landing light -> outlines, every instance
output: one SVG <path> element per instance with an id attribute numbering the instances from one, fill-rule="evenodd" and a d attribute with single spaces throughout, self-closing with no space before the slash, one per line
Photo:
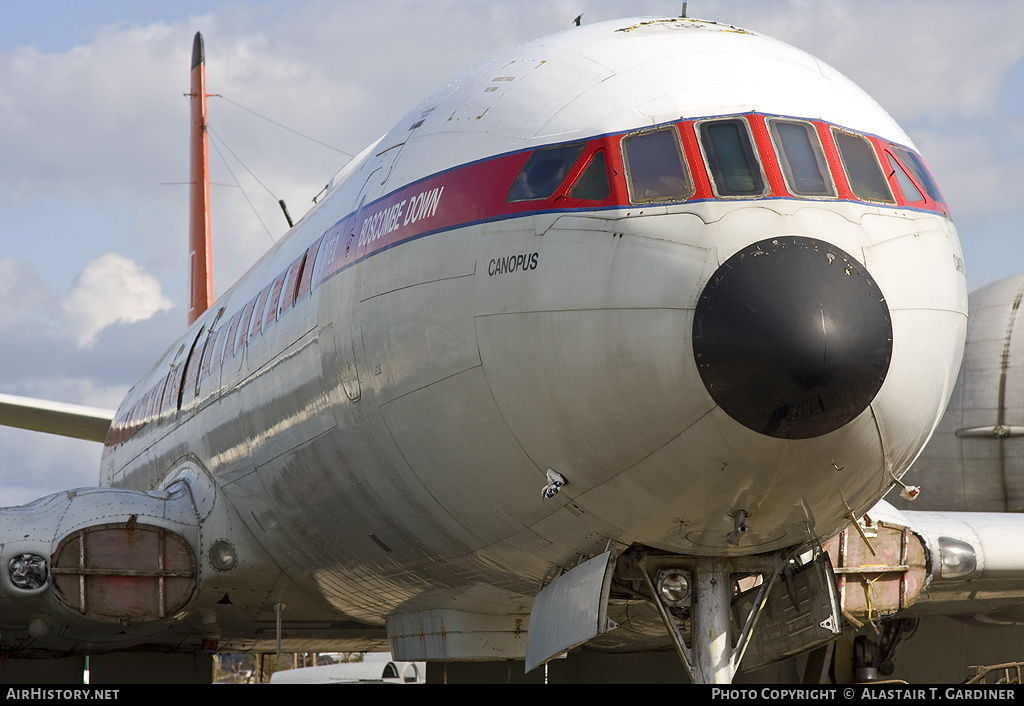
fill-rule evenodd
<path id="1" fill-rule="evenodd" d="M 9 572 L 12 583 L 18 588 L 25 590 L 33 590 L 41 588 L 46 584 L 48 576 L 46 560 L 42 557 L 27 553 L 12 558 L 9 563 Z"/>
<path id="2" fill-rule="evenodd" d="M 211 564 L 216 570 L 223 571 L 227 571 L 233 569 L 237 562 L 237 557 L 235 549 L 229 541 L 221 539 L 214 542 L 211 546 L 208 553 L 208 557 Z"/>
<path id="3" fill-rule="evenodd" d="M 688 606 L 690 593 L 689 578 L 688 573 L 674 569 L 666 569 L 659 573 L 656 584 L 659 592 L 664 602 L 673 607 Z"/>
<path id="4" fill-rule="evenodd" d="M 971 545 L 963 541 L 947 537 L 939 537 L 939 543 L 941 562 L 940 575 L 944 578 L 958 578 L 966 576 L 974 572 L 977 567 L 977 560 L 975 552 Z"/>

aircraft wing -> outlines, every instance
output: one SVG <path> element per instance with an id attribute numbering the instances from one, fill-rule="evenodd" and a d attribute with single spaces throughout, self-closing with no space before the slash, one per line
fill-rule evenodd
<path id="1" fill-rule="evenodd" d="M 41 400 L 4 394 L 0 394 L 0 425 L 8 426 L 92 441 L 103 442 L 116 411 L 64 403 Z"/>
<path id="2" fill-rule="evenodd" d="M 987 622 L 983 615 L 1010 611 L 1015 614 L 1024 604 L 1024 547 L 1014 539 L 1024 534 L 1024 515 L 1017 513 L 933 512 L 901 511 L 881 500 L 855 527 L 848 529 L 825 544 L 834 562 L 845 615 L 855 623 L 873 621 L 887 616 L 916 617 L 939 615 L 970 617 Z"/>

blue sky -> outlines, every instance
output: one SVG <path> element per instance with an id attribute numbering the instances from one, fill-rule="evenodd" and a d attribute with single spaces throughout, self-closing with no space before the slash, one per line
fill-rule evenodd
<path id="1" fill-rule="evenodd" d="M 131 0 L 103 0 L 99 2 L 76 2 L 65 0 L 37 0 L 31 3 L 3 2 L 3 13 L 6 30 L 0 37 L 0 50 L 6 51 L 30 45 L 44 52 L 63 52 L 75 46 L 90 44 L 101 28 L 122 23 L 143 25 L 159 22 L 170 23 L 183 21 L 191 15 L 200 15 L 213 4 L 199 0 L 167 0 L 163 1 Z"/>
<path id="2" fill-rule="evenodd" d="M 286 2 L 209 2 L 126 0 L 89 3 L 52 1 L 3 3 L 4 30 L 0 35 L 0 383 L 1 392 L 114 408 L 135 379 L 184 326 L 185 251 L 187 179 L 188 72 L 192 35 L 200 29 L 206 38 L 209 90 L 352 154 L 386 131 L 407 109 L 457 73 L 517 43 L 568 27 L 582 10 L 584 23 L 615 18 L 627 5 L 613 0 L 437 1 L 293 0 Z M 694 0 L 688 14 L 751 28 L 795 45 L 833 65 L 873 95 L 916 141 L 949 201 L 962 238 L 971 289 L 1024 270 L 1024 250 L 1019 233 L 1024 212 L 1024 5 L 1003 0 L 964 3 L 944 0 Z M 259 214 L 255 216 L 237 187 L 213 187 L 215 290 L 221 293 L 286 229 L 275 198 L 284 198 L 297 218 L 345 160 L 345 156 L 283 131 L 222 100 L 210 99 L 210 125 L 274 193 L 274 199 L 232 162 Z M 49 492 L 96 483 L 99 446 L 15 430 L 0 430 L 0 505 L 23 503 Z M 630 15 L 678 13 L 680 2 L 629 2 Z M 233 180 L 214 151 L 212 181 L 227 184 Z"/>

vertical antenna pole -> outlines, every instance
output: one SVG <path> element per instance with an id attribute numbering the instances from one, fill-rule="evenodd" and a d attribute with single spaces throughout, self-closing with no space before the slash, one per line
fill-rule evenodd
<path id="1" fill-rule="evenodd" d="M 205 77 L 205 56 L 202 35 L 197 32 L 194 39 L 191 66 L 191 140 L 190 175 L 190 223 L 188 269 L 189 288 L 188 324 L 193 323 L 211 304 L 213 299 L 212 268 L 211 221 L 209 207 L 210 192 Z"/>

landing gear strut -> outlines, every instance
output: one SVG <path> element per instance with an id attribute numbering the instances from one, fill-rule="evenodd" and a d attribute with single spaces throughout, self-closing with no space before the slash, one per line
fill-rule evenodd
<path id="1" fill-rule="evenodd" d="M 748 649 L 754 666 L 760 666 L 833 640 L 842 630 L 834 576 L 827 555 L 819 549 L 794 559 L 782 553 L 732 558 L 718 557 L 690 557 L 644 553 L 637 562 L 649 591 L 680 658 L 694 683 L 731 683 Z M 763 610 L 770 602 L 773 607 L 769 612 Z M 688 624 L 689 640 L 684 636 Z"/>
<path id="2" fill-rule="evenodd" d="M 641 561 L 645 580 L 678 653 L 694 683 L 731 683 L 745 651 L 750 636 L 781 566 L 781 560 L 759 562 L 760 568 L 770 575 L 770 579 L 762 582 L 755 603 L 735 644 L 732 637 L 733 560 L 717 557 L 698 557 L 685 560 L 680 557 L 649 557 Z M 692 577 L 693 582 L 689 601 L 691 646 L 687 646 L 672 609 L 680 604 L 667 596 L 663 585 L 656 586 L 651 578 L 652 570 L 661 578 L 665 572 L 656 571 L 667 563 L 686 569 Z"/>

